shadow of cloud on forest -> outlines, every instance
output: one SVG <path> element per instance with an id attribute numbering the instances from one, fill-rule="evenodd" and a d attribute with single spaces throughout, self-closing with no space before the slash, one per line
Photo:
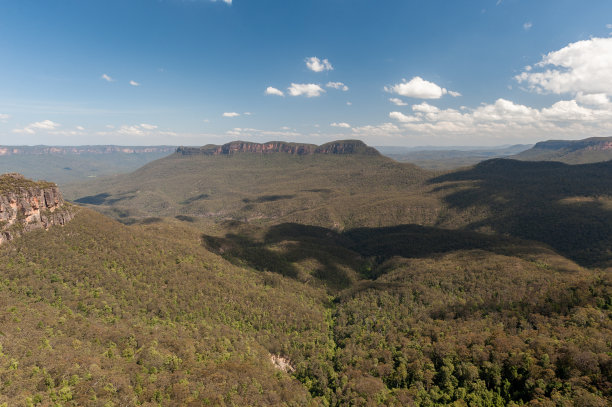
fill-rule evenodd
<path id="1" fill-rule="evenodd" d="M 489 227 L 499 233 L 545 243 L 560 253 L 584 266 L 609 266 L 612 262 L 612 253 L 609 249 L 612 245 L 612 213 L 598 198 L 612 196 L 612 162 L 578 165 L 569 165 L 557 162 L 530 162 L 505 159 L 495 159 L 482 162 L 472 168 L 443 175 L 433 179 L 429 182 L 437 187 L 433 190 L 441 193 L 445 202 L 451 207 L 459 210 L 485 205 L 489 214 L 486 219 L 471 223 L 467 229 L 476 230 L 482 227 Z M 595 199 L 567 203 L 577 197 L 590 197 Z"/>
<path id="2" fill-rule="evenodd" d="M 467 230 L 451 230 L 415 225 L 404 225 L 376 228 L 358 228 L 340 233 L 327 228 L 291 223 L 286 223 L 269 227 L 262 238 L 258 239 L 246 233 L 229 233 L 222 237 L 202 235 L 203 243 L 208 250 L 221 255 L 236 264 L 251 267 L 257 270 L 274 272 L 295 279 L 304 279 L 296 263 L 311 259 L 316 261 L 319 266 L 311 275 L 335 290 L 349 287 L 359 279 L 374 280 L 389 271 L 383 264 L 393 257 L 416 258 L 427 258 L 463 250 L 483 250 L 505 255 L 532 258 L 536 257 L 544 253 L 551 253 L 547 248 L 517 239 L 489 235 Z"/>

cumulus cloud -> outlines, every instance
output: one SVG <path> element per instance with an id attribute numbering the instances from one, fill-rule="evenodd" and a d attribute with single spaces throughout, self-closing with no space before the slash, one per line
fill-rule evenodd
<path id="1" fill-rule="evenodd" d="M 292 96 L 299 96 L 303 95 L 310 98 L 313 97 L 317 97 L 326 91 L 318 84 L 298 84 L 292 83 L 288 89 L 288 93 Z"/>
<path id="2" fill-rule="evenodd" d="M 330 62 L 326 59 L 320 60 L 319 58 L 315 57 L 310 57 L 305 60 L 308 68 L 309 69 L 315 72 L 329 71 L 334 69 Z"/>
<path id="3" fill-rule="evenodd" d="M 345 122 L 335 122 L 330 124 L 331 127 L 346 128 L 351 128 L 351 125 Z"/>
<path id="4" fill-rule="evenodd" d="M 551 52 L 544 56 L 540 62 L 515 77 L 518 82 L 525 85 L 531 90 L 539 93 L 572 94 L 580 93 L 584 95 L 598 94 L 612 95 L 612 38 L 593 38 L 572 43 L 559 50 Z"/>
<path id="5" fill-rule="evenodd" d="M 426 103 L 416 104 L 411 107 L 413 113 L 407 114 L 397 111 L 389 113 L 389 117 L 400 124 L 404 132 L 413 134 L 452 135 L 462 135 L 496 137 L 511 137 L 550 138 L 550 134 L 567 138 L 578 138 L 585 134 L 598 135 L 607 135 L 612 129 L 612 106 L 608 104 L 601 104 L 588 107 L 575 100 L 563 100 L 541 109 L 537 109 L 501 98 L 490 104 L 483 104 L 475 108 L 451 109 L 441 109 Z"/>
<path id="6" fill-rule="evenodd" d="M 9 119 L 10 119 L 11 116 L 8 114 L 0 114 L 0 122 L 5 122 Z"/>
<path id="7" fill-rule="evenodd" d="M 355 127 L 352 130 L 354 136 L 358 138 L 375 137 L 384 137 L 401 135 L 404 131 L 403 129 L 392 123 L 385 123 L 378 125 L 370 125 Z"/>
<path id="8" fill-rule="evenodd" d="M 267 95 L 271 95 L 284 96 L 284 93 L 280 90 L 276 88 L 270 86 L 266 88 L 265 93 Z"/>
<path id="9" fill-rule="evenodd" d="M 234 112 L 224 112 L 222 116 L 227 118 L 231 118 L 240 116 L 240 113 Z"/>
<path id="10" fill-rule="evenodd" d="M 32 123 L 23 128 L 13 130 L 14 133 L 29 134 L 34 134 L 41 130 L 44 131 L 50 131 L 55 129 L 61 125 L 50 120 L 42 120 L 44 121 L 36 122 Z"/>
<path id="11" fill-rule="evenodd" d="M 418 76 L 417 76 L 408 81 L 407 82 L 404 78 L 401 83 L 390 86 L 385 86 L 385 91 L 407 97 L 422 99 L 439 99 L 444 95 L 448 94 L 454 97 L 460 96 L 460 93 L 454 91 L 450 91 L 424 79 Z"/>
<path id="12" fill-rule="evenodd" d="M 136 86 L 134 87 L 140 86 L 140 83 L 137 82 L 133 80 L 130 80 L 129 84 L 132 86 Z"/>
<path id="13" fill-rule="evenodd" d="M 122 125 L 117 128 L 111 125 L 106 126 L 110 131 L 97 132 L 96 135 L 106 137 L 119 137 L 122 139 L 126 139 L 126 137 L 145 138 L 148 140 L 154 138 L 161 141 L 165 140 L 169 137 L 178 137 L 177 133 L 170 131 L 162 131 L 155 125 L 144 123 L 139 124 L 129 125 Z"/>
<path id="14" fill-rule="evenodd" d="M 408 104 L 401 99 L 397 98 L 389 98 L 389 101 L 398 106 L 407 106 Z"/>
<path id="15" fill-rule="evenodd" d="M 591 94 L 586 94 L 586 95 L 580 92 L 576 96 L 576 101 L 586 105 L 606 105 L 611 102 L 609 98 L 605 93 Z"/>
<path id="16" fill-rule="evenodd" d="M 417 117 L 405 115 L 406 114 L 396 111 L 394 111 L 389 113 L 389 117 L 392 119 L 405 123 L 410 122 L 416 121 L 420 120 Z"/>
<path id="17" fill-rule="evenodd" d="M 326 85 L 326 87 L 344 91 L 348 91 L 350 89 L 344 83 L 340 82 L 328 82 Z"/>
<path id="18" fill-rule="evenodd" d="M 104 73 L 104 74 L 101 75 L 101 79 L 102 79 L 108 82 L 114 82 L 114 79 L 108 75 Z"/>
<path id="19" fill-rule="evenodd" d="M 533 26 L 532 22 L 526 22 L 523 24 L 523 28 L 525 31 L 529 31 L 532 27 Z"/>

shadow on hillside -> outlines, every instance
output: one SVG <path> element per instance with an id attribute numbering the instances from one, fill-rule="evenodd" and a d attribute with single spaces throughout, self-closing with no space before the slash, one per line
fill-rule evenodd
<path id="1" fill-rule="evenodd" d="M 493 236 L 466 230 L 450 230 L 414 225 L 401 225 L 392 227 L 372 228 L 359 228 L 340 233 L 327 228 L 290 223 L 286 223 L 270 227 L 261 240 L 245 234 L 227 233 L 224 238 L 203 235 L 203 244 L 210 250 L 237 264 L 248 266 L 261 271 L 270 271 L 297 279 L 303 278 L 297 265 L 300 261 L 315 260 L 319 267 L 312 275 L 331 288 L 338 289 L 348 288 L 355 281 L 355 277 L 373 280 L 388 271 L 382 264 L 394 257 L 417 258 L 426 258 L 461 250 L 484 250 L 505 255 L 531 258 L 546 253 L 551 254 L 547 248 L 516 239 Z"/>
<path id="2" fill-rule="evenodd" d="M 102 193 L 95 195 L 82 197 L 74 200 L 74 202 L 82 204 L 87 204 L 99 206 L 100 205 L 111 205 L 118 202 L 131 199 L 135 197 L 135 194 L 132 192 L 128 192 L 117 198 L 112 198 L 111 199 L 112 195 L 108 193 Z"/>
<path id="3" fill-rule="evenodd" d="M 612 162 L 581 165 L 568 165 L 556 162 L 528 162 L 505 159 L 496 159 L 483 162 L 470 169 L 447 174 L 433 179 L 429 183 L 439 186 L 434 190 L 441 192 L 445 201 L 452 207 L 460 210 L 475 206 L 486 206 L 489 210 L 489 215 L 485 220 L 471 223 L 468 227 L 473 230 L 483 227 L 490 227 L 497 232 L 525 239 L 543 242 L 562 254 L 585 266 L 609 266 L 612 262 L 612 213 L 606 206 L 612 193 Z"/>

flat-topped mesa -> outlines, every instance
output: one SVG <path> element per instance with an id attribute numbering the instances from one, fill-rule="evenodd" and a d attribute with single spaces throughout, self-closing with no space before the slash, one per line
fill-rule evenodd
<path id="1" fill-rule="evenodd" d="M 378 151 L 359 140 L 340 140 L 317 146 L 313 144 L 282 142 L 283 141 L 273 141 L 264 143 L 260 143 L 240 141 L 235 141 L 221 145 L 208 145 L 201 147 L 181 147 L 177 148 L 176 152 L 181 155 L 187 156 L 194 155 L 230 155 L 238 153 L 257 153 L 261 154 L 278 153 L 284 153 L 292 155 L 333 154 L 350 154 L 381 155 Z"/>
<path id="2" fill-rule="evenodd" d="M 0 174 L 0 244 L 13 239 L 24 233 L 37 229 L 47 229 L 53 225 L 63 225 L 72 219 L 73 215 L 68 204 L 64 200 L 56 184 L 42 181 L 36 182 L 25 178 L 18 173 Z"/>
<path id="3" fill-rule="evenodd" d="M 595 151 L 612 150 L 612 137 L 593 137 L 581 140 L 550 140 L 536 143 L 533 148 L 534 150 L 538 149 L 545 150 L 564 150 L 573 151 L 580 150 Z"/>

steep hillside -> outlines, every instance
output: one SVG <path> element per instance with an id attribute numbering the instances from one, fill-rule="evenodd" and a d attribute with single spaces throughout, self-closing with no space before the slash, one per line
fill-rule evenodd
<path id="1" fill-rule="evenodd" d="M 460 224 L 467 219 L 467 224 L 461 227 L 473 230 L 492 231 L 525 239 L 539 241 L 549 245 L 559 252 L 583 265 L 589 266 L 612 267 L 612 183 L 612 162 L 577 165 L 571 165 L 555 162 L 528 162 L 505 159 L 496 159 L 481 163 L 472 168 L 436 177 L 430 181 L 449 208 L 457 213 L 470 213 L 471 217 L 459 220 Z M 450 215 L 446 222 L 451 225 L 458 221 Z"/>
<path id="2" fill-rule="evenodd" d="M 62 186 L 68 183 L 98 177 L 130 172 L 152 161 L 168 155 L 175 151 L 175 147 L 165 146 L 135 147 L 121 146 L 0 146 L 0 172 L 17 172 L 33 179 L 45 179 L 56 183 Z"/>
<path id="3" fill-rule="evenodd" d="M 400 227 L 361 229 L 345 233 L 293 224 L 278 225 L 266 231 L 263 240 L 239 229 L 220 238 L 201 234 L 183 221 L 160 221 L 147 225 L 126 226 L 87 209 L 80 209 L 66 227 L 34 231 L 0 246 L 0 404 L 17 405 L 107 406 L 112 405 L 416 405 L 470 402 L 475 405 L 501 405 L 530 403 L 605 406 L 612 396 L 611 293 L 610 275 L 581 268 L 540 245 L 501 238 L 492 240 L 478 233 Z M 230 248 L 240 241 L 240 251 Z"/>
<path id="4" fill-rule="evenodd" d="M 154 162 L 132 173 L 106 180 L 71 186 L 67 190 L 67 196 L 81 204 L 91 205 L 125 222 L 131 222 L 143 217 L 180 216 L 184 219 L 213 221 L 234 220 L 264 223 L 296 222 L 343 229 L 358 226 L 377 226 L 404 223 L 434 224 L 440 209 L 436 198 L 423 195 L 423 184 L 431 174 L 412 165 L 397 163 L 359 142 L 333 142 L 316 148 L 307 145 L 277 144 L 274 151 L 262 152 L 265 146 L 273 144 L 231 143 L 223 147 L 204 147 L 200 149 L 180 149 L 176 154 Z M 298 153 L 307 150 L 313 153 Z"/>
<path id="5" fill-rule="evenodd" d="M 519 160 L 534 161 L 557 161 L 569 164 L 582 164 L 600 162 L 612 160 L 612 137 L 595 137 L 581 140 L 570 141 L 560 140 L 552 140 L 537 143 L 534 147 L 512 157 Z"/>
<path id="6" fill-rule="evenodd" d="M 62 195 L 56 185 L 48 182 L 36 182 L 26 179 L 22 175 L 14 173 L 0 175 L 0 244 L 13 239 L 25 233 L 38 229 L 47 229 L 54 225 L 65 225 L 72 217 L 71 205 L 64 202 Z"/>

